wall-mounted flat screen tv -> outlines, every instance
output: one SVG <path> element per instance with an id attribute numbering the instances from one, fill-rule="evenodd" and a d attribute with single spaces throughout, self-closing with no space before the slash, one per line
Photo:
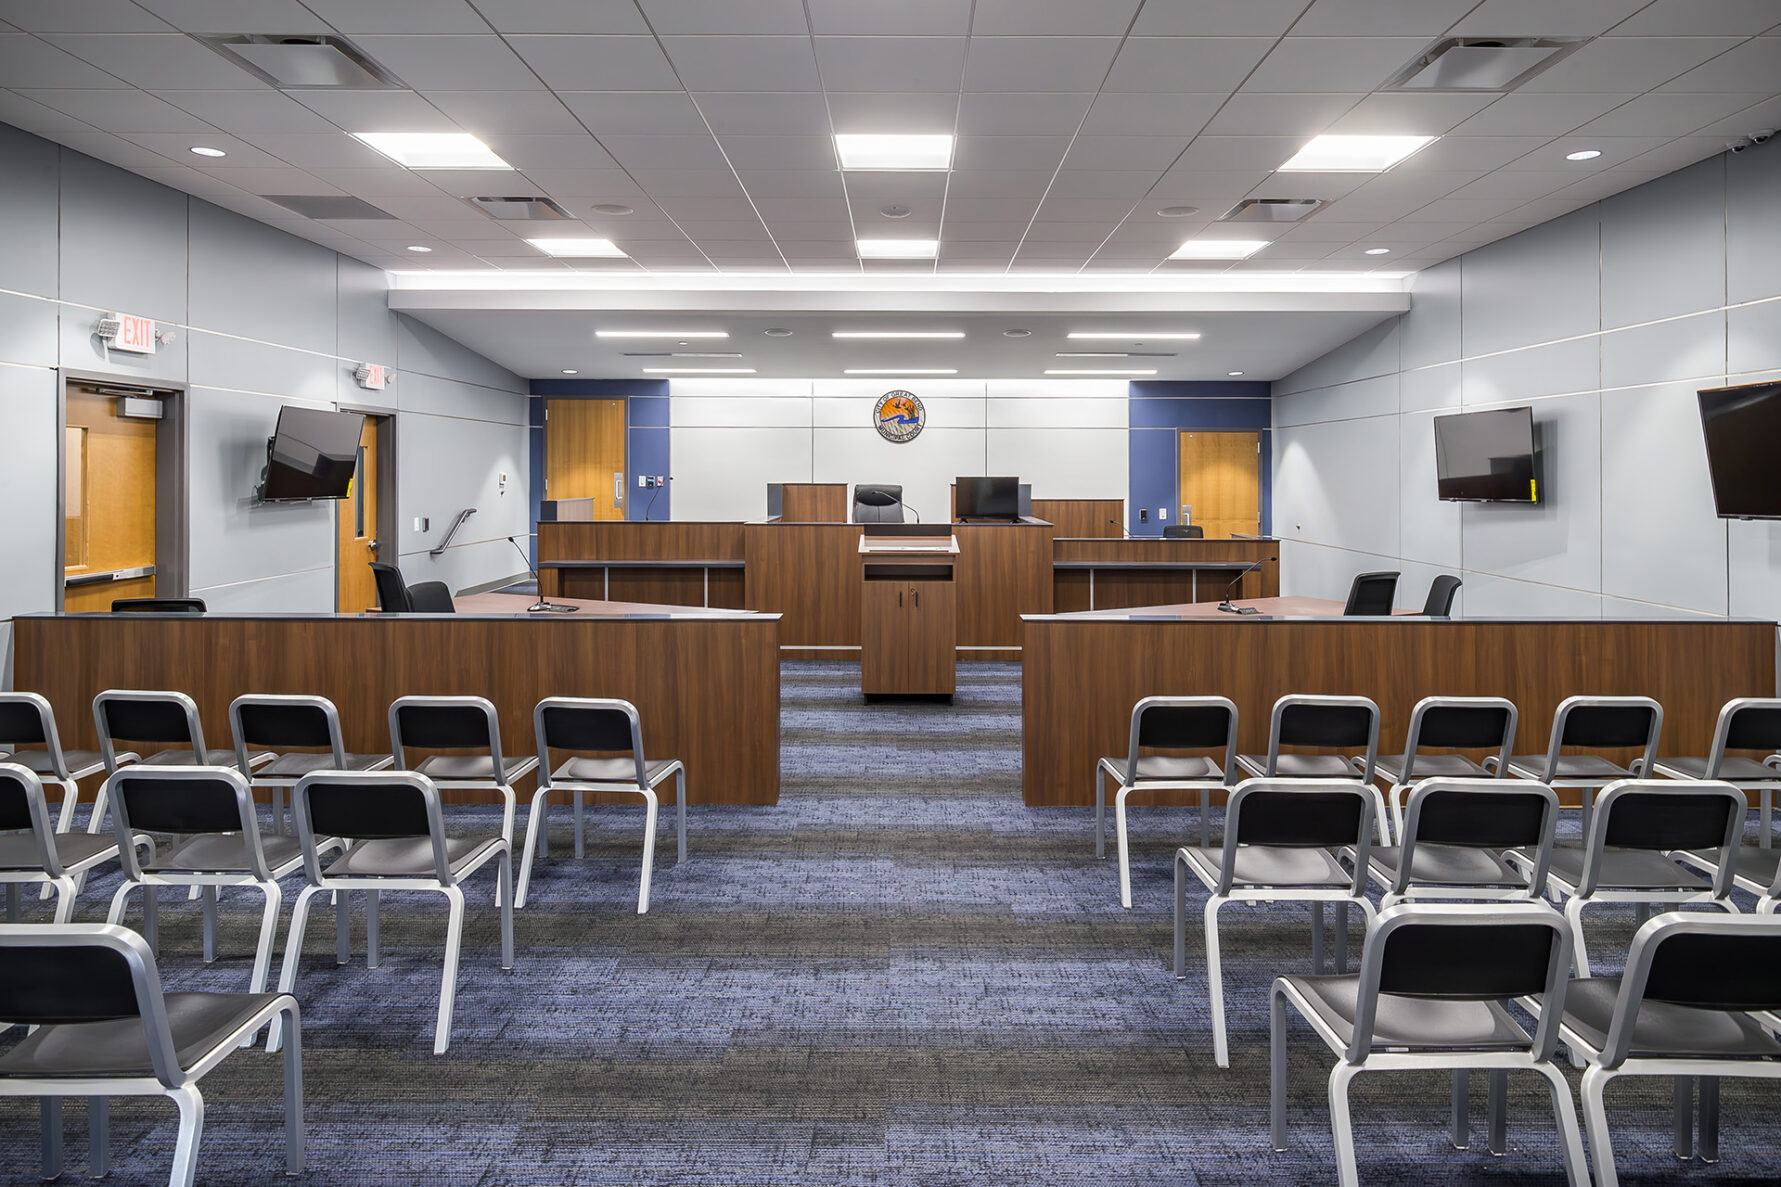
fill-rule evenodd
<path id="1" fill-rule="evenodd" d="M 267 471 L 260 497 L 269 501 L 279 501 L 346 498 L 350 492 L 364 420 L 361 414 L 336 412 L 285 405 L 280 410 L 275 433 L 269 445 Z"/>
<path id="2" fill-rule="evenodd" d="M 1457 501 L 1538 503 L 1540 499 L 1531 408 L 1523 407 L 1434 417 L 1438 494 L 1440 500 Z"/>
<path id="3" fill-rule="evenodd" d="M 1755 519 L 1781 519 L 1781 474 L 1776 458 L 1781 457 L 1781 383 L 1769 382 L 1698 391 L 1698 396 L 1710 476 L 1718 515 L 1722 518 Z"/>

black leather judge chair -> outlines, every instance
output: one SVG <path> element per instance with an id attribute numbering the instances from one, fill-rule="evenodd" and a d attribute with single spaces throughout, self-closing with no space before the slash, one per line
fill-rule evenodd
<path id="1" fill-rule="evenodd" d="M 1389 616 L 1392 612 L 1399 572 L 1391 571 L 1358 574 L 1354 579 L 1344 611 L 1344 616 Z"/>
<path id="2" fill-rule="evenodd" d="M 408 585 L 397 567 L 382 562 L 369 562 L 375 577 L 380 608 L 387 613 L 452 613 L 456 610 L 448 586 L 441 582 L 423 582 L 412 586 Z"/>
<path id="3" fill-rule="evenodd" d="M 854 492 L 853 523 L 881 522 L 904 523 L 904 514 L 901 485 L 879 484 L 857 484 Z"/>

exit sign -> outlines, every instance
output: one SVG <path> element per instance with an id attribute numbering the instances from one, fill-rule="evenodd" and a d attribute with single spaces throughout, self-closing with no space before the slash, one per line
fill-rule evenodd
<path id="1" fill-rule="evenodd" d="M 389 374 L 384 364 L 361 363 L 355 371 L 355 376 L 361 387 L 370 390 L 382 390 L 386 388 L 389 380 Z"/>
<path id="2" fill-rule="evenodd" d="M 117 314 L 118 331 L 111 341 L 111 349 L 140 354 L 153 354 L 156 350 L 156 325 L 153 320 L 128 314 Z"/>

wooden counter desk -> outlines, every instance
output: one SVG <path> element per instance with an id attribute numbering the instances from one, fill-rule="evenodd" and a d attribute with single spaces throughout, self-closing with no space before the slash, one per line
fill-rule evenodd
<path id="1" fill-rule="evenodd" d="M 1665 707 L 1662 755 L 1705 754 L 1720 706 L 1733 697 L 1776 695 L 1775 623 L 1755 620 L 1433 619 L 1416 615 L 1364 618 L 1328 617 L 1338 603 L 1284 597 L 1250 602 L 1264 613 L 1240 617 L 1203 603 L 1023 618 L 1023 789 L 1028 805 L 1091 805 L 1097 758 L 1126 753 L 1132 705 L 1147 695 L 1221 695 L 1239 705 L 1241 750 L 1265 754 L 1272 704 L 1286 693 L 1367 695 L 1382 712 L 1380 754 L 1402 753 L 1411 707 L 1424 696 L 1505 695 L 1520 708 L 1517 753 L 1543 753 L 1557 704 L 1569 695 L 1647 695 Z"/>
<path id="2" fill-rule="evenodd" d="M 457 599 L 460 613 L 449 615 L 323 614 L 31 615 L 15 619 L 15 687 L 42 693 L 52 702 L 65 747 L 96 748 L 91 699 L 107 687 L 185 691 L 197 701 L 209 747 L 229 743 L 228 705 L 244 693 L 306 693 L 324 695 L 338 705 L 348 750 L 376 754 L 389 750 L 387 709 L 401 695 L 480 695 L 492 700 L 499 711 L 503 749 L 511 755 L 534 752 L 533 707 L 547 695 L 619 697 L 637 704 L 650 757 L 677 757 L 687 764 L 691 803 L 771 804 L 777 802 L 779 749 L 779 615 L 583 600 L 574 614 L 526 614 L 531 597 L 487 594 Z"/>
<path id="3" fill-rule="evenodd" d="M 1054 549 L 1054 607 L 1056 613 L 1220 600 L 1246 566 L 1257 565 L 1237 586 L 1237 597 L 1271 597 L 1278 594 L 1278 541 L 1271 539 L 1057 538 Z"/>

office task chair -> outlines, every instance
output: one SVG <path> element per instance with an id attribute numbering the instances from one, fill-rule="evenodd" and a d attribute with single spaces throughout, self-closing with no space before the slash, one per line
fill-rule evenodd
<path id="1" fill-rule="evenodd" d="M 396 566 L 380 562 L 368 562 L 374 573 L 380 608 L 385 613 L 454 613 L 455 607 L 448 586 L 442 582 L 424 582 L 409 586 Z"/>
<path id="2" fill-rule="evenodd" d="M 880 522 L 904 523 L 904 507 L 902 501 L 902 486 L 891 484 L 856 484 L 854 492 L 853 523 Z"/>
<path id="3" fill-rule="evenodd" d="M 1774 793 L 1781 788 L 1781 735 L 1781 698 L 1738 698 L 1722 707 L 1707 757 L 1676 757 L 1655 759 L 1653 772 L 1672 779 L 1722 781 L 1747 792 L 1755 789 L 1759 794 L 1757 846 L 1741 845 L 1735 852 L 1735 884 L 1754 894 L 1763 895 L 1781 873 L 1781 849 L 1773 848 L 1771 832 Z M 1680 851 L 1677 857 L 1712 872 L 1724 857 L 1718 850 Z M 1736 750 L 1767 756 L 1761 759 L 1726 752 Z"/>
<path id="4" fill-rule="evenodd" d="M 141 598 L 114 599 L 109 606 L 112 613 L 180 614 L 203 614 L 207 612 L 205 600 L 197 598 L 170 598 L 149 597 Z"/>
<path id="5" fill-rule="evenodd" d="M 0 745 L 13 750 L 5 760 L 25 767 L 41 779 L 59 784 L 65 794 L 55 830 L 65 833 L 72 828 L 79 782 L 106 770 L 106 760 L 100 751 L 63 749 L 50 702 L 40 694 L 28 692 L 0 692 Z M 103 811 L 95 811 L 87 824 L 87 832 L 98 833 L 103 825 Z M 122 752 L 114 755 L 118 765 L 138 761 L 134 753 Z"/>
<path id="6" fill-rule="evenodd" d="M 238 769 L 249 770 L 248 756 L 251 749 L 285 750 L 252 776 L 251 783 L 271 789 L 274 832 L 287 833 L 283 803 L 285 791 L 305 775 L 320 770 L 356 772 L 386 769 L 394 763 L 392 754 L 363 755 L 346 753 L 338 712 L 332 702 L 320 696 L 248 694 L 237 698 L 230 705 L 230 720 Z"/>
<path id="7" fill-rule="evenodd" d="M 1274 1149 L 1286 1149 L 1287 1007 L 1292 1006 L 1338 1059 L 1328 1078 L 1339 1187 L 1356 1187 L 1359 1182 L 1348 1097 L 1351 1083 L 1362 1072 L 1451 1070 L 1454 1079 L 1453 1144 L 1462 1149 L 1469 1145 L 1464 1086 L 1470 1068 L 1490 1070 L 1490 1150 L 1497 1155 L 1506 1152 L 1506 1091 L 1509 1071 L 1534 1071 L 1548 1081 L 1567 1181 L 1571 1187 L 1591 1187 L 1580 1126 L 1567 1081 L 1555 1065 L 1560 1011 L 1568 1012 L 1570 936 L 1555 913 L 1537 904 L 1406 904 L 1383 910 L 1363 949 L 1359 974 L 1351 976 L 1281 976 L 1271 993 L 1271 1136 Z M 1550 1001 L 1531 1036 L 1502 1003 L 1520 996 Z"/>
<path id="8" fill-rule="evenodd" d="M 1511 756 L 1507 764 L 1510 775 L 1540 782 L 1557 789 L 1581 789 L 1582 829 L 1588 835 L 1594 792 L 1618 780 L 1637 778 L 1652 769 L 1661 735 L 1663 712 L 1657 701 L 1643 697 L 1596 697 L 1572 696 L 1561 702 L 1556 711 L 1547 754 Z M 1642 756 L 1625 767 L 1594 754 L 1564 755 L 1563 748 L 1611 749 L 1642 747 Z M 1494 773 L 1498 768 L 1492 758 L 1484 764 Z"/>
<path id="9" fill-rule="evenodd" d="M 1518 709 L 1509 699 L 1494 697 L 1436 697 L 1425 697 L 1413 706 L 1403 755 L 1379 756 L 1375 765 L 1378 776 L 1392 784 L 1387 796 L 1395 832 L 1401 836 L 1404 828 L 1404 796 L 1419 782 L 1430 778 L 1477 779 L 1506 776 L 1505 760 L 1511 755 L 1518 722 Z M 1455 751 L 1488 749 L 1493 764 L 1488 768 Z"/>
<path id="10" fill-rule="evenodd" d="M 1434 579 L 1422 611 L 1422 616 L 1435 617 L 1450 617 L 1456 593 L 1461 587 L 1463 583 L 1458 577 L 1442 573 Z"/>
<path id="11" fill-rule="evenodd" d="M 1354 578 L 1344 611 L 1344 616 L 1389 616 L 1392 612 L 1396 586 L 1400 574 L 1396 571 L 1359 574 Z"/>
<path id="12" fill-rule="evenodd" d="M 12 762 L 0 762 L 0 883 L 6 886 L 6 923 L 18 923 L 21 886 L 40 886 L 56 895 L 54 922 L 67 923 L 71 918 L 79 888 L 78 882 L 88 871 L 118 857 L 118 842 L 109 836 L 58 830 L 52 822 L 42 783 L 36 774 Z M 152 856 L 155 845 L 147 835 L 134 835 L 132 842 L 144 846 Z"/>
<path id="13" fill-rule="evenodd" d="M 177 1103 L 180 1120 L 170 1180 L 172 1187 L 192 1187 L 205 1110 L 197 1081 L 269 1021 L 288 1020 L 292 1039 L 285 1056 L 285 1171 L 292 1176 L 303 1171 L 302 1070 L 298 1003 L 290 995 L 163 991 L 152 951 L 137 933 L 111 924 L 0 925 L 0 1017 L 32 1031 L 0 1056 L 0 1097 L 39 1097 L 43 1179 L 56 1179 L 62 1170 L 62 1096 L 87 1097 L 91 1177 L 104 1176 L 109 1170 L 107 1097 L 114 1096 L 165 1096 Z"/>
<path id="14" fill-rule="evenodd" d="M 384 890 L 425 890 L 444 894 L 449 905 L 441 994 L 435 1029 L 434 1054 L 443 1054 L 449 1045 L 465 906 L 462 881 L 492 860 L 497 862 L 503 969 L 513 968 L 513 909 L 511 845 L 506 834 L 447 835 L 439 789 L 428 777 L 408 770 L 366 773 L 320 772 L 303 777 L 292 790 L 292 808 L 307 884 L 296 899 L 279 986 L 281 994 L 294 992 L 309 908 L 316 894 L 331 893 L 335 896 L 338 962 L 347 960 L 350 891 L 366 890 L 373 899 Z M 323 865 L 323 851 L 330 843 L 317 836 L 344 835 L 355 839 L 331 864 Z M 368 922 L 369 965 L 378 963 L 378 932 L 375 912 Z M 283 1038 L 275 1023 L 267 1050 L 277 1050 Z"/>
<path id="15" fill-rule="evenodd" d="M 1170 524 L 1163 528 L 1162 536 L 1166 539 L 1204 539 L 1204 533 L 1203 526 L 1195 525 Z"/>

